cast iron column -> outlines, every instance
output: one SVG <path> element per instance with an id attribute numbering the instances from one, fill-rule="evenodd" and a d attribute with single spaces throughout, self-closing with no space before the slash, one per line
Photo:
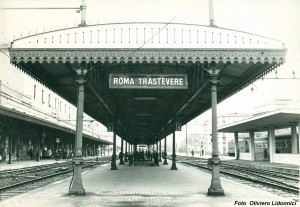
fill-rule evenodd
<path id="1" fill-rule="evenodd" d="M 250 143 L 250 147 L 249 148 L 251 161 L 255 161 L 255 141 L 254 143 L 255 139 L 254 136 L 254 132 L 252 129 L 249 131 L 249 135 L 250 141 L 249 139 Z"/>
<path id="2" fill-rule="evenodd" d="M 211 71 L 210 70 L 211 78 L 211 84 L 212 82 L 211 91 L 212 111 L 212 157 L 210 161 L 210 163 L 212 166 L 212 174 L 211 185 L 209 189 L 208 190 L 208 195 L 212 195 L 214 196 L 219 195 L 223 195 L 224 197 L 224 191 L 222 188 L 220 178 L 220 166 L 221 164 L 218 151 L 218 143 L 217 114 L 217 92 L 218 74 L 218 70 L 215 74 L 215 70 Z"/>
<path id="3" fill-rule="evenodd" d="M 7 164 L 12 164 L 12 141 L 13 131 L 12 129 L 11 136 L 9 138 L 9 159 Z"/>
<path id="4" fill-rule="evenodd" d="M 174 126 L 173 136 L 173 140 L 172 155 L 172 163 L 171 170 L 177 170 L 176 163 L 176 153 L 175 149 L 176 151 L 175 144 L 176 146 L 175 141 L 175 128 Z"/>
<path id="5" fill-rule="evenodd" d="M 84 99 L 84 85 L 85 81 L 84 77 L 86 73 L 86 70 L 85 70 L 79 69 L 81 70 L 76 70 L 76 71 L 78 75 L 78 80 L 76 81 L 78 85 L 77 110 L 76 128 L 76 132 L 75 151 L 75 155 L 72 161 L 73 163 L 73 175 L 69 189 L 69 195 L 73 194 L 80 195 L 85 195 L 85 189 L 83 188 L 82 181 L 82 174 L 81 176 L 82 170 L 83 161 L 82 154 L 82 143 L 83 125 L 83 121 Z"/>
<path id="6" fill-rule="evenodd" d="M 235 146 L 235 158 L 238 159 L 239 159 L 238 154 L 239 145 L 238 140 L 238 132 L 234 132 Z"/>
<path id="7" fill-rule="evenodd" d="M 120 157 L 120 161 L 119 165 L 124 165 L 124 160 L 123 159 L 124 155 L 123 150 L 123 138 L 121 138 L 121 152 L 123 153 L 123 157 Z"/>
<path id="8" fill-rule="evenodd" d="M 127 150 L 127 141 L 125 141 L 125 154 L 128 155 Z M 128 160 L 126 155 L 124 161 L 125 162 L 129 161 Z"/>
<path id="9" fill-rule="evenodd" d="M 161 155 L 162 157 L 161 146 L 161 141 L 159 141 L 159 162 L 162 162 Z"/>
<path id="10" fill-rule="evenodd" d="M 111 165 L 111 170 L 117 170 L 116 161 L 116 134 L 117 133 L 113 132 L 113 151 Z"/>
<path id="11" fill-rule="evenodd" d="M 167 152 L 166 154 L 167 150 L 166 142 L 166 138 L 165 136 L 164 143 L 164 154 L 165 152 L 164 157 L 164 163 L 162 164 L 167 165 L 168 165 L 167 158 Z"/>

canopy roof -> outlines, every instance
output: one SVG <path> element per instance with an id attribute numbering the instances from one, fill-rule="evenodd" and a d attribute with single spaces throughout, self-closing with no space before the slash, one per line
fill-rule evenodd
<path id="1" fill-rule="evenodd" d="M 300 101 L 296 99 L 297 100 L 282 99 L 278 99 L 273 103 L 260 106 L 254 109 L 255 113 L 251 116 L 245 119 L 232 123 L 222 126 L 219 129 L 220 132 L 249 132 L 250 130 L 257 131 L 267 131 L 269 127 L 273 127 L 276 129 L 290 128 L 293 125 L 298 125 L 300 122 L 300 109 L 299 105 Z"/>
<path id="2" fill-rule="evenodd" d="M 142 144 L 150 144 L 172 132 L 174 128 L 174 120 L 184 124 L 210 108 L 211 102 L 210 80 L 208 70 L 213 69 L 220 69 L 220 74 L 218 88 L 218 101 L 221 101 L 277 67 L 284 63 L 286 51 L 282 42 L 257 35 L 221 28 L 187 24 L 151 23 L 114 23 L 64 29 L 34 35 L 14 40 L 10 49 L 11 62 L 21 69 L 31 74 L 70 101 L 76 105 L 77 88 L 75 68 L 83 67 L 88 71 L 87 76 L 85 103 L 85 112 L 105 125 L 109 123 L 114 123 L 114 131 L 120 136 L 131 143 Z M 137 75 L 187 75 L 187 89 L 136 89 L 128 88 L 118 89 L 109 87 L 109 74 Z"/>
<path id="3" fill-rule="evenodd" d="M 267 131 L 268 127 L 272 126 L 276 129 L 279 129 L 291 127 L 293 125 L 295 125 L 299 122 L 300 118 L 300 111 L 286 110 L 277 110 L 258 116 L 254 116 L 248 119 L 243 120 L 232 124 L 221 127 L 218 131 L 223 132 L 249 132 L 250 130 L 257 131 Z"/>

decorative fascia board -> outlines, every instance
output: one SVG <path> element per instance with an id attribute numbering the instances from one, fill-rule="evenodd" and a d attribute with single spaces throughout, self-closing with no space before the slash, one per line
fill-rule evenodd
<path id="1" fill-rule="evenodd" d="M 64 63 L 68 62 L 72 63 L 77 62 L 107 62 L 111 63 L 115 62 L 117 63 L 124 62 L 122 63 L 134 62 L 132 63 L 140 62 L 153 63 L 164 62 L 182 62 L 186 63 L 190 62 L 194 63 L 199 62 L 217 62 L 229 62 L 248 63 L 252 62 L 255 63 L 259 62 L 264 63 L 264 62 L 281 64 L 280 63 L 285 63 L 286 49 L 170 49 L 166 48 L 160 49 L 67 49 L 22 49 L 11 48 L 9 52 L 11 58 L 11 62 L 15 63 L 26 62 L 39 62 L 56 63 L 60 62 Z"/>

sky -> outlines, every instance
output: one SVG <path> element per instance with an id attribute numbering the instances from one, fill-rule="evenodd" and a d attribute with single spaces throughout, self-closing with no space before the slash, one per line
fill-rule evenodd
<path id="1" fill-rule="evenodd" d="M 300 52 L 300 15 L 299 11 L 300 5 L 300 0 L 214 0 L 214 8 L 215 24 L 219 27 L 228 28 L 258 34 L 283 41 L 288 49 L 286 63 L 281 67 L 277 71 L 278 80 L 272 79 L 268 79 L 260 80 L 219 104 L 218 112 L 221 114 L 231 112 L 247 112 L 256 106 L 279 99 L 285 98 L 300 99 L 300 93 L 295 93 L 295 89 L 300 87 L 300 60 L 299 56 Z M 208 0 L 106 0 L 86 0 L 87 4 L 87 23 L 90 24 L 114 22 L 128 22 L 137 21 L 168 22 L 174 18 L 173 22 L 190 23 L 194 23 L 204 25 L 208 25 Z M 19 37 L 38 32 L 78 25 L 80 22 L 80 13 L 76 13 L 76 9 L 70 10 L 28 10 L 21 9 L 17 10 L 0 10 L 0 42 L 8 42 L 14 37 Z M 0 7 L 4 8 L 11 7 L 79 7 L 82 0 L 0 0 Z M 265 78 L 276 78 L 276 73 L 272 72 Z M 293 78 L 293 70 L 297 79 L 279 79 L 281 78 Z M 207 112 L 207 117 L 211 112 Z"/>

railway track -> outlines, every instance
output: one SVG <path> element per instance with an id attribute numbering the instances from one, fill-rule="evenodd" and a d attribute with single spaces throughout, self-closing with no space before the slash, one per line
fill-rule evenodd
<path id="1" fill-rule="evenodd" d="M 46 185 L 60 180 L 70 176 L 73 172 L 72 161 L 66 161 L 68 162 L 43 165 L 34 167 L 17 169 L 13 170 L 8 170 L 0 172 L 0 178 L 1 182 L 0 187 L 0 201 L 4 200 L 9 198 L 26 192 Z M 83 169 L 87 170 L 106 163 L 110 162 L 110 157 L 104 157 L 106 158 L 101 158 L 97 161 L 93 160 L 85 160 L 83 165 Z"/>
<path id="2" fill-rule="evenodd" d="M 231 164 L 224 162 L 222 162 L 221 166 L 220 173 L 224 175 L 257 184 L 266 187 L 279 190 L 290 194 L 299 195 L 299 175 L 277 172 L 269 170 L 258 169 L 249 167 L 241 167 L 237 165 Z M 211 171 L 211 166 L 207 165 L 209 159 L 199 158 L 195 158 L 180 156 L 178 156 L 177 159 L 179 162 L 209 171 Z"/>

